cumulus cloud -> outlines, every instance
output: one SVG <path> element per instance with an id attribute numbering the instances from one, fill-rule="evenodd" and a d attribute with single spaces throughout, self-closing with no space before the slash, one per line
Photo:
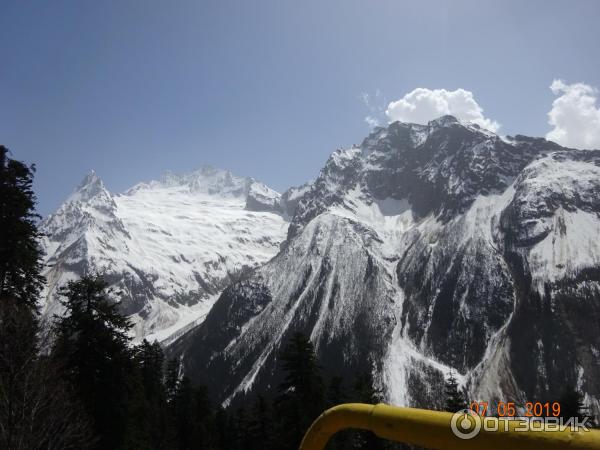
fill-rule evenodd
<path id="1" fill-rule="evenodd" d="M 451 91 L 444 89 L 435 89 L 417 88 L 410 92 L 400 99 L 389 104 L 385 112 L 390 122 L 399 121 L 424 124 L 443 115 L 452 115 L 460 120 L 474 123 L 496 133 L 500 127 L 499 123 L 483 116 L 483 110 L 475 99 L 472 92 L 462 89 Z"/>
<path id="2" fill-rule="evenodd" d="M 598 89 L 583 83 L 567 84 L 561 80 L 554 80 L 550 87 L 554 95 L 559 96 L 553 101 L 552 108 L 548 114 L 550 125 L 554 128 L 546 136 L 546 138 L 562 145 L 577 148 L 600 148 L 600 109 L 596 105 Z"/>

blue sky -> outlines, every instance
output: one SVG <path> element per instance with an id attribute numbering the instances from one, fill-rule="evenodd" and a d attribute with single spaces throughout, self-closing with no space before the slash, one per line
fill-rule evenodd
<path id="1" fill-rule="evenodd" d="M 41 2 L 1 0 L 0 9 L 0 142 L 12 149 L 13 157 L 37 164 L 36 185 L 40 213 L 47 214 L 57 207 L 90 168 L 96 170 L 111 190 L 118 193 L 137 182 L 159 177 L 165 170 L 184 172 L 209 164 L 260 179 L 279 191 L 314 177 L 332 150 L 360 142 L 370 131 L 365 116 L 375 116 L 383 123 L 393 117 L 384 113 L 389 104 L 421 87 L 433 96 L 463 88 L 483 111 L 485 118 L 500 124 L 500 134 L 546 135 L 552 128 L 548 115 L 558 97 L 565 101 L 557 106 L 556 121 L 571 127 L 585 119 L 591 134 L 585 145 L 594 145 L 597 130 L 594 87 L 600 87 L 600 61 L 598 57 L 600 2 L 592 1 L 335 1 L 245 1 L 65 1 Z M 589 109 L 572 119 L 572 107 Z M 368 94 L 370 107 L 364 103 L 364 93 Z"/>

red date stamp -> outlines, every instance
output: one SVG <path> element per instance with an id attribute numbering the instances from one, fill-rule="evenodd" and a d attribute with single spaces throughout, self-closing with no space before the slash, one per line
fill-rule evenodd
<path id="1" fill-rule="evenodd" d="M 523 405 L 518 405 L 514 402 L 499 402 L 492 404 L 488 402 L 478 401 L 472 401 L 469 405 L 469 409 L 478 415 L 484 417 L 487 415 L 496 415 L 500 417 L 560 417 L 561 407 L 559 402 L 527 402 Z"/>

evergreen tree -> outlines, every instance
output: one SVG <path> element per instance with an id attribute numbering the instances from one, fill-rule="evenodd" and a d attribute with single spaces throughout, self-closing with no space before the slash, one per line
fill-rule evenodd
<path id="1" fill-rule="evenodd" d="M 197 430 L 197 448 L 205 449 L 214 448 L 218 443 L 216 426 L 213 408 L 209 399 L 208 390 L 206 386 L 201 385 L 194 389 L 196 430 Z"/>
<path id="2" fill-rule="evenodd" d="M 333 376 L 330 381 L 327 388 L 326 399 L 326 409 L 349 402 L 349 396 L 345 389 L 343 377 L 339 376 Z M 344 430 L 334 435 L 329 441 L 326 448 L 329 450 L 341 450 L 350 448 L 350 442 L 354 435 L 354 432 L 349 430 Z"/>
<path id="3" fill-rule="evenodd" d="M 168 361 L 166 369 L 165 380 L 165 387 L 168 404 L 172 404 L 175 398 L 177 391 L 180 379 L 180 363 L 178 359 L 174 358 Z"/>
<path id="4" fill-rule="evenodd" d="M 279 393 L 275 405 L 277 421 L 276 441 L 280 448 L 294 449 L 298 448 L 305 433 L 313 422 L 322 412 L 324 408 L 324 398 L 323 385 L 313 345 L 303 334 L 295 333 L 278 357 L 284 374 L 284 379 L 279 388 Z"/>
<path id="5" fill-rule="evenodd" d="M 246 450 L 249 436 L 249 418 L 245 408 L 242 406 L 238 408 L 230 418 L 229 424 L 229 428 L 232 435 L 233 436 L 231 450 Z"/>
<path id="6" fill-rule="evenodd" d="M 194 405 L 194 392 L 190 379 L 184 376 L 178 384 L 176 394 L 173 403 L 173 410 L 175 423 L 176 441 L 176 448 L 180 450 L 186 450 L 195 448 L 197 435 Z"/>
<path id="7" fill-rule="evenodd" d="M 382 398 L 381 392 L 375 388 L 373 379 L 370 372 L 365 372 L 358 375 L 354 381 L 352 397 L 354 402 L 370 404 L 376 404 L 381 402 Z M 377 437 L 373 432 L 367 431 L 359 431 L 353 433 L 352 448 L 357 449 L 383 449 L 385 444 L 383 440 Z"/>
<path id="8" fill-rule="evenodd" d="M 41 273 L 41 254 L 38 243 L 39 235 L 36 224 L 38 217 L 34 212 L 35 198 L 32 189 L 34 168 L 9 158 L 7 148 L 0 145 L 0 448 L 12 449 L 17 448 L 29 449 L 38 448 L 55 449 L 86 448 L 92 439 L 87 421 L 72 393 L 57 375 L 60 367 L 40 354 L 41 347 L 40 336 L 44 334 L 38 321 L 36 304 L 43 280 Z"/>
<path id="9" fill-rule="evenodd" d="M 343 377 L 339 376 L 335 376 L 331 378 L 331 379 L 327 389 L 326 402 L 326 407 L 330 408 L 334 406 L 342 404 L 347 402 L 347 393 L 345 392 L 344 383 Z"/>
<path id="10" fill-rule="evenodd" d="M 568 385 L 564 390 L 560 397 L 559 401 L 561 409 L 560 412 L 560 416 L 567 421 L 570 418 L 582 419 L 590 416 L 590 409 L 585 404 L 583 394 L 570 385 Z"/>
<path id="11" fill-rule="evenodd" d="M 132 324 L 117 311 L 117 305 L 109 299 L 107 285 L 101 278 L 87 276 L 77 281 L 72 281 L 60 291 L 63 298 L 61 302 L 65 309 L 65 315 L 56 318 L 56 340 L 53 350 L 54 357 L 64 362 L 65 376 L 72 384 L 77 391 L 87 412 L 93 420 L 95 430 L 99 436 L 98 449 L 115 449 L 124 445 L 129 432 L 129 411 L 132 382 L 131 375 L 134 370 L 131 352 L 128 346 L 130 340 L 128 333 Z"/>
<path id="12" fill-rule="evenodd" d="M 0 439 L 10 448 L 22 434 L 20 428 L 22 417 L 17 413 L 26 407 L 23 398 L 27 396 L 27 372 L 32 369 L 37 358 L 38 346 L 37 336 L 38 328 L 35 305 L 42 281 L 40 274 L 40 252 L 37 242 L 39 235 L 35 223 L 38 216 L 34 214 L 35 198 L 31 187 L 33 179 L 33 169 L 20 162 L 8 158 L 8 149 L 0 144 L 0 391 L 3 395 L 0 404 Z"/>
<path id="13" fill-rule="evenodd" d="M 0 144 L 0 300 L 13 299 L 28 306 L 32 311 L 36 309 L 36 304 L 43 281 L 41 274 L 41 254 L 38 242 L 40 236 L 37 229 L 36 222 L 40 217 L 34 213 L 35 198 L 32 188 L 34 166 L 29 167 L 21 162 L 13 160 L 8 157 L 8 149 Z"/>
<path id="14" fill-rule="evenodd" d="M 263 396 L 258 395 L 252 407 L 248 423 L 248 439 L 247 450 L 268 450 L 273 448 L 272 435 L 272 419 L 271 410 L 268 403 Z"/>
<path id="15" fill-rule="evenodd" d="M 86 449 L 94 442 L 94 436 L 88 420 L 76 396 L 60 376 L 62 367 L 54 361 L 40 353 L 40 335 L 45 330 L 40 330 L 37 321 L 32 320 L 32 311 L 20 301 L 8 298 L 0 299 L 0 449 Z"/>
<path id="16" fill-rule="evenodd" d="M 31 310 L 20 301 L 5 295 L 0 301 L 0 395 L 0 444 L 5 444 L 5 448 L 12 448 L 24 433 L 21 429 L 22 412 L 27 408 L 28 402 L 24 400 L 29 387 L 28 372 L 35 368 L 38 350 L 37 333 L 38 329 L 36 320 Z"/>
<path id="17" fill-rule="evenodd" d="M 174 440 L 173 447 L 182 450 L 195 449 L 230 448 L 235 442 L 235 432 L 231 428 L 231 423 L 227 422 L 226 416 L 218 417 L 223 423 L 217 421 L 208 397 L 208 389 L 204 386 L 194 387 L 188 377 L 184 376 L 177 383 L 176 393 L 170 404 L 170 410 Z M 227 447 L 220 447 L 221 432 L 227 434 Z"/>
<path id="18" fill-rule="evenodd" d="M 141 344 L 134 349 L 134 370 L 131 375 L 132 391 L 129 410 L 131 411 L 130 426 L 128 434 L 128 447 L 138 450 L 147 449 L 160 449 L 167 448 L 168 436 L 167 428 L 168 422 L 167 398 L 164 380 L 164 354 L 158 342 L 150 343 L 144 339 Z"/>
<path id="19" fill-rule="evenodd" d="M 453 413 L 467 408 L 467 402 L 465 397 L 464 392 L 459 389 L 458 381 L 451 371 L 449 375 L 445 382 L 445 392 L 446 398 L 444 408 L 444 410 Z"/>
<path id="20" fill-rule="evenodd" d="M 380 390 L 375 388 L 372 376 L 370 372 L 364 372 L 356 377 L 353 384 L 353 397 L 356 402 L 371 404 L 376 404 L 381 402 L 382 398 L 382 394 Z"/>
<path id="21" fill-rule="evenodd" d="M 232 448 L 233 442 L 233 437 L 229 429 L 230 422 L 226 411 L 222 407 L 218 407 L 218 408 L 215 414 L 215 423 L 217 443 L 216 448 L 223 450 Z"/>

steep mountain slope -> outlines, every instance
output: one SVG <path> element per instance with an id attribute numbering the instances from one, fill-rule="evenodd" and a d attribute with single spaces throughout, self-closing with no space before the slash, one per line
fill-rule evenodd
<path id="1" fill-rule="evenodd" d="M 135 333 L 137 338 L 144 336 L 163 340 L 201 321 L 225 286 L 239 278 L 242 273 L 267 261 L 276 254 L 287 230 L 287 221 L 279 213 L 280 195 L 254 179 L 237 177 L 228 172 L 208 167 L 182 176 L 167 173 L 162 180 L 138 184 L 120 196 L 109 193 L 96 173 L 90 173 L 61 207 L 43 222 L 42 229 L 46 236 L 43 242 L 48 267 L 45 272 L 48 282 L 44 295 L 44 312 L 49 315 L 61 310 L 56 297 L 58 287 L 85 273 L 100 272 L 121 294 L 123 312 L 130 315 L 136 324 Z"/>
<path id="2" fill-rule="evenodd" d="M 231 403 L 249 391 L 267 391 L 277 382 L 276 355 L 286 337 L 298 329 L 309 335 L 317 349 L 320 363 L 328 374 L 346 374 L 370 369 L 392 404 L 438 407 L 444 374 L 453 369 L 474 399 L 513 399 L 517 401 L 556 398 L 566 382 L 581 387 L 595 406 L 600 395 L 600 368 L 596 361 L 600 347 L 600 277 L 598 238 L 600 234 L 600 152 L 569 150 L 544 140 L 524 137 L 503 138 L 447 115 L 426 125 L 395 123 L 375 130 L 359 147 L 334 152 L 315 181 L 303 189 L 280 254 L 223 292 L 204 322 L 171 345 L 171 352 L 182 357 L 187 374 L 197 381 L 208 384 L 218 400 Z"/>

